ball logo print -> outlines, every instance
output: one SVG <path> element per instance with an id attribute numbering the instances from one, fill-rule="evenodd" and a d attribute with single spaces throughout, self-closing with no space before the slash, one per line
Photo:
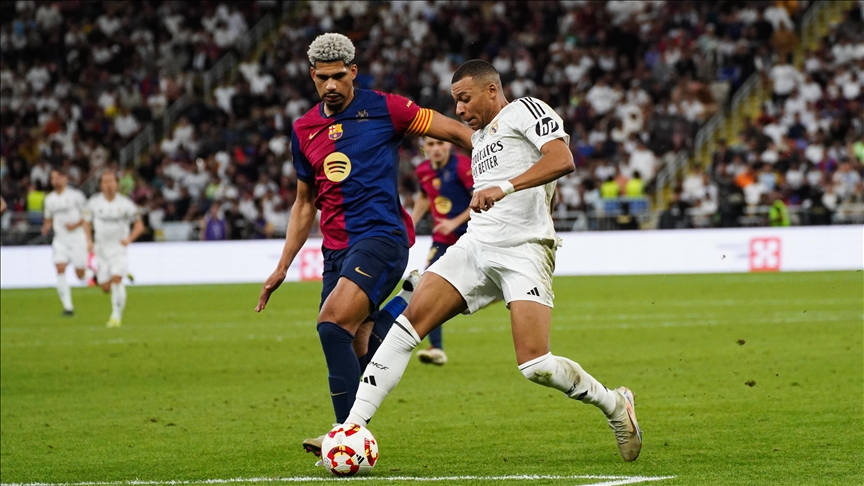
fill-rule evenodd
<path id="1" fill-rule="evenodd" d="M 344 153 L 338 152 L 333 152 L 325 158 L 323 166 L 324 168 L 325 174 L 330 181 L 338 183 L 346 179 L 350 174 L 352 166 L 349 158 Z"/>
<path id="2" fill-rule="evenodd" d="M 351 476 L 368 474 L 376 464 L 379 457 L 377 441 L 368 429 L 357 424 L 348 423 L 335 426 L 325 437 L 322 443 L 322 462 L 326 469 L 336 476 Z"/>
<path id="3" fill-rule="evenodd" d="M 556 121 L 549 117 L 545 117 L 535 125 L 535 133 L 539 136 L 545 136 L 550 134 L 558 130 L 559 126 Z"/>
<path id="4" fill-rule="evenodd" d="M 763 271 L 779 271 L 781 264 L 781 242 L 780 238 L 753 238 L 750 243 L 750 271 L 758 272 Z"/>

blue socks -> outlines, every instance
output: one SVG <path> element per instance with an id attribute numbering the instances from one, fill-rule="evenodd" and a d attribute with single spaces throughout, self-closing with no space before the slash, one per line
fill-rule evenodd
<path id="1" fill-rule="evenodd" d="M 367 354 L 359 358 L 360 365 L 362 374 L 366 366 L 380 346 L 390 329 L 396 317 L 400 315 L 407 306 L 406 300 L 402 297 L 398 295 L 390 300 L 378 313 L 373 323 L 373 328 L 369 340 L 367 350 Z"/>
<path id="2" fill-rule="evenodd" d="M 328 369 L 328 375 L 331 397 L 337 423 L 344 423 L 354 402 L 361 375 L 361 368 L 352 345 L 354 336 L 350 332 L 331 322 L 320 322 L 317 327 Z"/>
<path id="3" fill-rule="evenodd" d="M 379 325 L 379 321 L 383 319 L 382 314 L 387 314 L 386 330 L 385 330 L 383 335 L 380 335 L 381 340 L 383 340 L 396 318 L 404 311 L 408 304 L 406 300 L 398 294 L 385 304 L 385 305 L 379 312 L 379 316 L 375 323 L 375 329 L 377 329 Z"/>
<path id="4" fill-rule="evenodd" d="M 430 332 L 428 335 L 431 347 L 441 349 L 443 350 L 443 335 L 442 328 L 443 330 L 443 325 L 439 326 Z"/>
<path id="5" fill-rule="evenodd" d="M 353 346 L 354 336 L 343 328 L 332 322 L 320 322 L 317 327 L 328 369 L 328 376 L 331 398 L 337 423 L 344 423 L 354 402 L 362 372 L 368 362 L 380 346 L 397 316 L 401 314 L 407 306 L 406 300 L 402 296 L 397 296 L 392 299 L 378 312 L 368 344 L 368 351 L 366 355 L 358 359 L 355 354 Z"/>

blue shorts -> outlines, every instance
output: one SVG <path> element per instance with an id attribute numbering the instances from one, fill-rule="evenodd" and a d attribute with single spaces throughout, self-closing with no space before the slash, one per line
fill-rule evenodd
<path id="1" fill-rule="evenodd" d="M 451 244 L 442 243 L 438 242 L 433 242 L 429 253 L 427 259 L 427 268 L 437 261 L 442 255 L 444 255 L 448 248 L 450 248 Z"/>
<path id="2" fill-rule="evenodd" d="M 378 308 L 401 280 L 408 262 L 409 249 L 394 240 L 380 237 L 372 237 L 358 241 L 346 249 L 334 250 L 323 248 L 324 266 L 322 277 L 323 283 L 320 308 L 336 286 L 341 277 L 347 278 L 358 285 L 366 294 L 371 303 L 370 317 L 374 318 Z"/>

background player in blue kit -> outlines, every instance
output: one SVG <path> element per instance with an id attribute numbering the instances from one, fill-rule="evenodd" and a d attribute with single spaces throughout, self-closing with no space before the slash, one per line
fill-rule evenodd
<path id="1" fill-rule="evenodd" d="M 427 262 L 427 267 L 437 261 L 460 236 L 465 233 L 470 215 L 469 204 L 472 196 L 474 183 L 471 171 L 471 161 L 469 157 L 451 153 L 452 144 L 424 136 L 422 145 L 425 154 L 428 158 L 419 164 L 416 170 L 417 179 L 420 183 L 421 192 L 416 200 L 412 215 L 416 225 L 429 210 L 433 218 L 432 245 Z M 421 362 L 440 366 L 446 364 L 447 358 L 443 345 L 443 325 L 429 333 L 430 349 L 418 351 L 417 355 Z"/>
<path id="2" fill-rule="evenodd" d="M 378 308 L 400 280 L 407 264 L 409 247 L 415 242 L 413 224 L 398 197 L 398 151 L 404 135 L 427 135 L 452 142 L 470 151 L 472 131 L 462 124 L 431 110 L 422 108 L 401 96 L 354 88 L 353 83 L 359 69 L 353 62 L 355 49 L 349 39 L 341 34 L 327 33 L 317 37 L 309 47 L 310 73 L 322 102 L 294 122 L 292 138 L 293 163 L 298 177 L 297 197 L 291 213 L 283 252 L 277 267 L 264 283 L 256 310 L 263 311 L 272 293 L 284 280 L 288 268 L 308 237 L 319 209 L 324 256 L 323 287 L 317 327 L 328 369 L 329 388 L 337 422 L 344 422 L 353 404 L 366 356 L 372 356 L 392 324 L 391 316 L 399 315 L 406 304 L 400 299 L 382 310 L 383 317 L 376 319 Z M 305 450 L 319 454 L 323 436 L 303 441 Z"/>

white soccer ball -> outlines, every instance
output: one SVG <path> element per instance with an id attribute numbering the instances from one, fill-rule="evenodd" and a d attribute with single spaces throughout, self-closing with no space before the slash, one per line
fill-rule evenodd
<path id="1" fill-rule="evenodd" d="M 325 437 L 322 443 L 322 461 L 326 469 L 336 476 L 350 476 L 367 474 L 372 470 L 378 459 L 378 448 L 376 439 L 368 429 L 357 424 L 346 423 L 335 426 Z"/>

